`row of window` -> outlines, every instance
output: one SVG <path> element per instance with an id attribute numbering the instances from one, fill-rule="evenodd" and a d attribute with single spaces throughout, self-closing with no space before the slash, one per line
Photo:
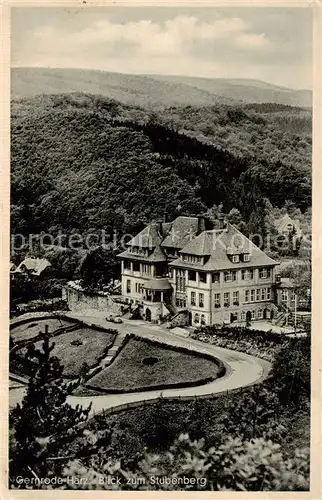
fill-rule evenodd
<path id="1" fill-rule="evenodd" d="M 200 256 L 183 254 L 181 259 L 185 262 L 187 262 L 195 264 L 201 263 L 203 257 Z M 231 255 L 231 261 L 234 263 L 245 262 L 249 262 L 250 260 L 250 254 L 233 254 L 235 255 Z"/>
<path id="2" fill-rule="evenodd" d="M 286 289 L 282 289 L 282 301 L 287 302 L 289 297 L 289 291 Z M 296 295 L 294 291 L 291 291 L 291 300 L 294 301 L 295 301 Z"/>
<path id="3" fill-rule="evenodd" d="M 200 307 L 204 307 L 204 295 L 203 293 L 199 293 L 198 296 L 198 306 Z M 197 297 L 196 292 L 191 292 L 191 304 L 192 306 L 196 306 L 197 302 Z"/>
<path id="4" fill-rule="evenodd" d="M 176 285 L 177 291 L 184 292 L 185 292 L 186 288 L 186 286 L 185 271 L 183 270 L 177 269 L 176 274 Z"/>
<path id="5" fill-rule="evenodd" d="M 231 259 L 233 263 L 245 262 L 249 262 L 250 260 L 250 254 L 235 254 L 231 256 Z"/>
<path id="6" fill-rule="evenodd" d="M 143 293 L 143 288 L 144 284 L 142 283 L 137 283 L 136 281 L 135 286 L 135 292 L 141 294 Z M 132 291 L 132 287 L 131 280 L 128 279 L 126 282 L 126 293 L 130 294 Z"/>
<path id="7" fill-rule="evenodd" d="M 231 302 L 231 293 L 226 291 L 223 295 L 223 303 L 224 307 L 226 307 L 230 306 Z M 217 308 L 221 307 L 221 294 L 217 292 L 214 296 L 214 307 Z M 235 305 L 239 305 L 239 291 L 234 291 L 232 294 L 232 303 Z"/>
<path id="8" fill-rule="evenodd" d="M 197 264 L 202 262 L 202 257 L 193 255 L 189 255 L 185 254 L 183 255 L 182 256 L 182 260 L 185 262 L 194 263 L 192 264 Z"/>
<path id="9" fill-rule="evenodd" d="M 131 261 L 125 260 L 124 263 L 124 269 L 126 270 L 141 271 L 140 262 L 135 261 L 133 262 L 132 263 L 132 268 L 131 265 Z"/>
<path id="10" fill-rule="evenodd" d="M 253 310 L 249 311 L 250 313 L 250 317 L 249 319 L 253 321 L 256 320 L 260 320 L 264 319 L 264 309 L 259 309 L 257 310 Z M 246 321 L 246 311 L 240 311 L 242 312 L 238 312 L 232 313 L 231 317 L 231 321 L 242 321 L 242 322 Z M 205 325 L 205 315 L 203 314 L 195 313 L 193 316 L 193 321 L 196 325 L 197 324 Z M 266 312 L 267 318 L 271 318 L 271 313 L 272 312 L 268 311 Z"/>
<path id="11" fill-rule="evenodd" d="M 257 289 L 245 290 L 245 302 L 251 302 L 266 301 L 271 299 L 271 289 L 269 288 L 260 288 L 262 289 Z"/>
<path id="12" fill-rule="evenodd" d="M 176 306 L 180 308 L 186 308 L 186 299 L 182 298 L 176 298 Z"/>
<path id="13" fill-rule="evenodd" d="M 154 275 L 154 266 L 150 264 L 137 262 L 137 261 L 132 262 L 127 260 L 124 260 L 124 269 L 127 270 L 131 270 L 140 272 L 144 274 L 150 275 Z"/>
<path id="14" fill-rule="evenodd" d="M 262 288 L 264 289 L 250 290 L 245 290 L 245 302 L 267 301 L 271 299 L 271 288 Z M 231 305 L 239 305 L 240 297 L 239 291 L 235 291 L 231 293 L 229 292 L 224 292 L 223 297 L 223 306 L 228 307 Z M 198 303 L 197 300 L 197 296 L 196 292 L 192 291 L 190 298 L 190 302 L 192 306 L 196 306 L 198 304 L 199 307 L 204 307 L 204 294 L 199 292 L 198 297 Z M 219 309 L 222 305 L 222 294 L 216 293 L 214 296 L 214 307 Z"/>
<path id="15" fill-rule="evenodd" d="M 133 247 L 129 247 L 128 250 L 131 253 L 144 256 L 148 256 L 149 254 L 149 250 L 147 248 Z"/>
<path id="16" fill-rule="evenodd" d="M 228 270 L 223 272 L 223 278 L 224 282 L 236 282 L 238 278 L 237 271 Z M 252 269 L 241 270 L 241 280 L 254 280 L 254 270 Z M 259 268 L 259 279 L 266 279 L 272 277 L 272 270 L 265 268 Z M 192 270 L 188 270 L 188 281 L 197 281 L 197 272 Z M 220 283 L 220 272 L 213 272 L 212 275 L 212 283 Z M 199 281 L 205 283 L 207 282 L 207 273 L 203 272 L 199 272 Z M 177 269 L 176 272 L 176 278 L 185 278 L 185 271 Z M 172 277 L 172 271 L 171 269 L 168 276 Z M 184 287 L 183 281 L 179 286 Z M 183 289 L 179 291 L 184 291 Z"/>

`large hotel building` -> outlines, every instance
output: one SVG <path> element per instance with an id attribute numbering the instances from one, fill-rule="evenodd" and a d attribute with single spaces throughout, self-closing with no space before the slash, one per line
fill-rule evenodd
<path id="1" fill-rule="evenodd" d="M 189 322 L 193 326 L 214 324 L 272 319 L 277 310 L 274 287 L 275 281 L 275 268 L 278 263 L 267 255 L 232 225 L 225 221 L 219 221 L 215 229 L 205 217 L 191 217 L 179 216 L 172 222 L 162 221 L 149 224 L 127 244 L 127 249 L 119 255 L 122 267 L 122 296 L 125 301 L 138 307 L 142 317 L 149 321 L 158 321 L 172 316 L 181 311 L 186 311 Z"/>

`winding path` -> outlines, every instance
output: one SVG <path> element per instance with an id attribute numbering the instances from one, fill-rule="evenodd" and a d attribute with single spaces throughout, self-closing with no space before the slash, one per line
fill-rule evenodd
<path id="1" fill-rule="evenodd" d="M 219 347 L 189 338 L 180 337 L 161 326 L 148 324 L 141 321 L 128 320 L 121 325 L 112 325 L 122 333 L 134 333 L 143 337 L 157 340 L 175 346 L 182 346 L 191 350 L 209 354 L 220 359 L 226 366 L 226 375 L 210 383 L 199 386 L 175 389 L 154 390 L 122 394 L 95 396 L 69 396 L 68 401 L 71 406 L 81 405 L 85 407 L 92 403 L 91 414 L 100 413 L 102 410 L 119 409 L 129 406 L 137 406 L 145 401 L 155 400 L 159 398 L 183 398 L 192 399 L 196 397 L 207 397 L 224 393 L 236 389 L 258 383 L 266 377 L 272 364 L 264 360 L 241 352 Z M 71 312 L 67 314 L 70 318 L 79 319 L 90 325 L 111 326 L 102 317 Z M 23 394 L 23 388 L 10 390 L 10 406 L 15 405 L 21 398 Z"/>

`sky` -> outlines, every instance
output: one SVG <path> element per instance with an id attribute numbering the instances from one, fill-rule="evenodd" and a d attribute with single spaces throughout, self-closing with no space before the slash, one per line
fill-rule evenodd
<path id="1" fill-rule="evenodd" d="M 282 7 L 232 7 L 228 8 L 214 7 L 207 8 L 193 7 L 111 7 L 100 8 L 82 8 L 14 7 L 11 12 L 11 67 L 56 67 L 94 69 L 133 74 L 170 74 L 214 78 L 250 78 L 292 88 L 312 88 L 312 12 L 310 8 Z"/>

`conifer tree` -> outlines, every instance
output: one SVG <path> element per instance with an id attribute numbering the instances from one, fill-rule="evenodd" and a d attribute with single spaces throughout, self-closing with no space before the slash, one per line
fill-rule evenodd
<path id="1" fill-rule="evenodd" d="M 78 405 L 74 408 L 67 403 L 67 398 L 80 382 L 67 382 L 63 377 L 63 367 L 56 356 L 51 355 L 54 345 L 50 345 L 48 337 L 44 337 L 43 345 L 41 350 L 36 349 L 33 344 L 28 348 L 27 357 L 30 364 L 31 375 L 26 394 L 22 402 L 13 410 L 11 415 L 13 422 L 15 434 L 15 449 L 11 461 L 10 473 L 14 486 L 14 477 L 20 474 L 24 477 L 43 478 L 54 474 L 59 475 L 69 454 L 68 443 L 78 435 L 80 425 L 86 422 L 91 407 L 84 409 Z"/>

